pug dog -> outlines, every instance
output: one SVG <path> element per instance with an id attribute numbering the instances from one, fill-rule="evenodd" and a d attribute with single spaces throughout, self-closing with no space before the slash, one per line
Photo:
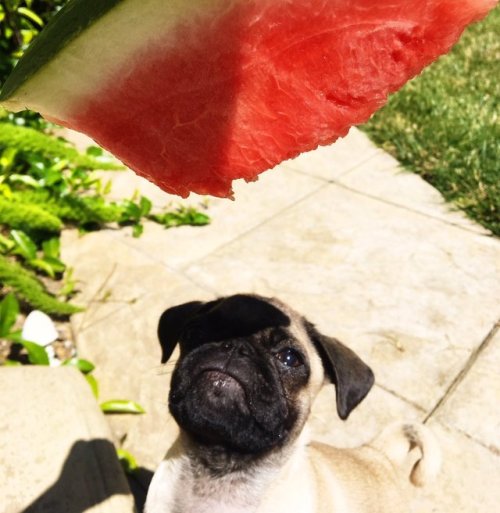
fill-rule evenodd
<path id="1" fill-rule="evenodd" d="M 439 466 L 439 451 L 431 434 L 421 424 L 392 425 L 370 444 L 356 449 L 339 449 L 309 439 L 307 423 L 313 402 L 325 382 L 333 382 L 336 389 L 336 410 L 344 421 L 371 389 L 375 379 L 371 369 L 352 351 L 337 340 L 323 335 L 305 318 L 277 299 L 241 294 L 206 302 L 191 302 L 165 310 L 160 320 L 158 334 L 162 349 L 162 363 L 167 362 L 179 344 L 180 355 L 173 371 L 169 396 L 169 409 L 180 428 L 180 434 L 155 473 L 147 495 L 145 513 L 402 513 L 409 511 L 404 490 L 408 477 L 419 486 L 434 476 Z"/>

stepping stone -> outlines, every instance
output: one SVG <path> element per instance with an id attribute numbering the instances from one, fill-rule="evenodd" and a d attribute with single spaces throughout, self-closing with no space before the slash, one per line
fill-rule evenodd
<path id="1" fill-rule="evenodd" d="M 83 376 L 73 368 L 15 367 L 0 370 L 0 409 L 3 413 L 0 423 L 0 499 L 2 513 L 83 513 L 90 510 L 94 513 L 134 513 L 134 503 L 125 475 L 118 460 L 107 423 Z"/>

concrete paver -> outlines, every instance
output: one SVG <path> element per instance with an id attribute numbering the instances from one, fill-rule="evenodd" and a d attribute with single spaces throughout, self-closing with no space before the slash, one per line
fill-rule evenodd
<path id="1" fill-rule="evenodd" d="M 490 513 L 497 511 L 500 500 L 500 488 L 497 483 L 500 470 L 500 463 L 498 455 L 475 442 L 455 429 L 447 428 L 438 422 L 430 420 L 429 425 L 439 440 L 442 453 L 443 461 L 441 472 L 433 485 L 418 491 L 417 496 L 418 500 L 414 513 Z"/>
<path id="2" fill-rule="evenodd" d="M 381 427 L 399 421 L 423 421 L 425 413 L 421 409 L 385 390 L 376 383 L 366 398 L 350 415 L 348 421 L 342 421 L 337 415 L 335 404 L 335 390 L 334 385 L 328 385 L 322 390 L 313 407 L 310 426 L 312 438 L 328 443 L 337 447 L 357 447 L 372 440 L 380 433 Z"/>
<path id="3" fill-rule="evenodd" d="M 134 503 L 114 448 L 110 430 L 87 383 L 77 370 L 70 368 L 51 369 L 46 367 L 3 368 L 0 372 L 0 409 L 3 414 L 0 420 L 0 512 L 5 513 L 81 513 L 85 511 L 96 513 L 134 513 Z"/>
<path id="4" fill-rule="evenodd" d="M 450 204 L 445 202 L 440 193 L 428 183 L 423 180 L 417 175 L 405 170 L 391 155 L 379 150 L 377 154 L 339 177 L 336 182 L 356 191 L 377 199 L 437 218 L 449 224 L 456 225 L 481 234 L 487 233 L 485 229 L 472 221 L 463 213 L 455 209 Z"/>
<path id="5" fill-rule="evenodd" d="M 136 239 L 128 234 L 116 232 L 116 238 L 146 256 L 175 269 L 179 269 L 210 254 L 219 247 L 232 241 L 271 218 L 279 212 L 312 193 L 322 186 L 323 182 L 315 178 L 300 174 L 283 166 L 281 166 L 266 173 L 256 182 L 249 184 L 239 181 L 235 184 L 235 201 L 213 198 L 208 199 L 208 212 L 212 218 L 212 224 L 201 228 L 181 227 L 169 231 L 167 235 L 164 228 L 157 224 L 148 224 L 146 236 Z M 196 206 L 202 199 L 194 194 L 188 203 Z"/>
<path id="6" fill-rule="evenodd" d="M 355 128 L 351 128 L 348 135 L 344 138 L 337 141 L 334 145 L 319 147 L 314 151 L 302 154 L 294 159 L 286 161 L 283 165 L 309 176 L 314 176 L 327 181 L 336 180 L 355 169 L 359 166 L 369 161 L 376 155 L 384 153 L 368 141 L 367 136 Z"/>
<path id="7" fill-rule="evenodd" d="M 491 477 L 500 474 L 500 459 L 494 433 L 498 433 L 498 416 L 494 412 L 498 397 L 498 335 L 484 345 L 484 341 L 500 318 L 500 242 L 445 204 L 437 192 L 418 177 L 401 171 L 397 162 L 373 146 L 360 131 L 353 130 L 344 141 L 300 157 L 262 175 L 257 183 L 237 185 L 236 201 L 209 200 L 208 212 L 214 220 L 209 227 L 168 230 L 148 224 L 142 239 L 133 239 L 129 230 L 108 230 L 71 241 L 67 254 L 72 258 L 76 276 L 90 286 L 86 301 L 108 288 L 115 305 L 95 301 L 84 325 L 78 315 L 73 322 L 81 355 L 95 361 L 104 399 L 119 396 L 142 401 L 149 413 L 139 417 L 110 419 L 113 429 L 144 466 L 155 467 L 177 431 L 167 414 L 168 375 L 173 364 L 161 369 L 155 331 L 159 316 L 166 307 L 185 301 L 238 292 L 255 292 L 280 297 L 310 318 L 321 330 L 344 341 L 362 355 L 375 370 L 378 385 L 346 423 L 336 418 L 330 389 L 325 390 L 314 411 L 312 426 L 315 436 L 339 445 L 354 445 L 368 440 L 390 421 L 410 419 L 427 420 L 440 436 L 445 460 L 444 469 L 437 482 L 420 492 L 415 512 L 461 513 L 494 511 L 499 499 L 498 488 L 491 485 Z M 121 179 L 120 188 L 129 195 L 140 179 Z M 161 193 L 155 191 L 155 204 L 161 205 Z"/>
<path id="8" fill-rule="evenodd" d="M 436 412 L 435 417 L 442 423 L 459 429 L 469 437 L 492 449 L 496 454 L 500 454 L 500 381 L 499 377 L 500 361 L 500 332 L 497 332 L 489 341 L 457 387 L 449 397 Z"/>

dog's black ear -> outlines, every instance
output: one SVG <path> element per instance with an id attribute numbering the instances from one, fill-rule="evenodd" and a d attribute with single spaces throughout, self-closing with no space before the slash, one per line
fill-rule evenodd
<path id="1" fill-rule="evenodd" d="M 344 420 L 347 419 L 350 413 L 365 397 L 374 383 L 374 375 L 372 371 L 353 351 L 337 340 L 319 333 L 317 329 L 311 324 L 306 321 L 306 327 L 309 335 L 314 343 L 323 363 L 327 375 L 336 387 L 336 395 L 337 411 L 340 418 Z"/>
<path id="2" fill-rule="evenodd" d="M 190 320 L 200 309 L 205 303 L 198 301 L 194 301 L 169 308 L 160 317 L 157 333 L 162 350 L 161 364 L 167 362 L 174 350 L 183 329 Z"/>

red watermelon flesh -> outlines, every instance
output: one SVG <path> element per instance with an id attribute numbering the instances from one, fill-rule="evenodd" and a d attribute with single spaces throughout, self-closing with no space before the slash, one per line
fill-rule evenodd
<path id="1" fill-rule="evenodd" d="M 230 1 L 200 2 L 200 7 L 167 31 L 147 38 L 87 92 L 71 102 L 64 112 L 40 112 L 62 124 L 87 134 L 138 173 L 154 182 L 166 191 L 183 196 L 193 192 L 224 197 L 232 195 L 231 184 L 234 179 L 254 180 L 259 173 L 301 153 L 332 142 L 346 134 L 351 126 L 365 121 L 386 102 L 388 94 L 395 91 L 455 43 L 466 25 L 484 16 L 497 2 L 490 0 L 248 0 Z"/>

